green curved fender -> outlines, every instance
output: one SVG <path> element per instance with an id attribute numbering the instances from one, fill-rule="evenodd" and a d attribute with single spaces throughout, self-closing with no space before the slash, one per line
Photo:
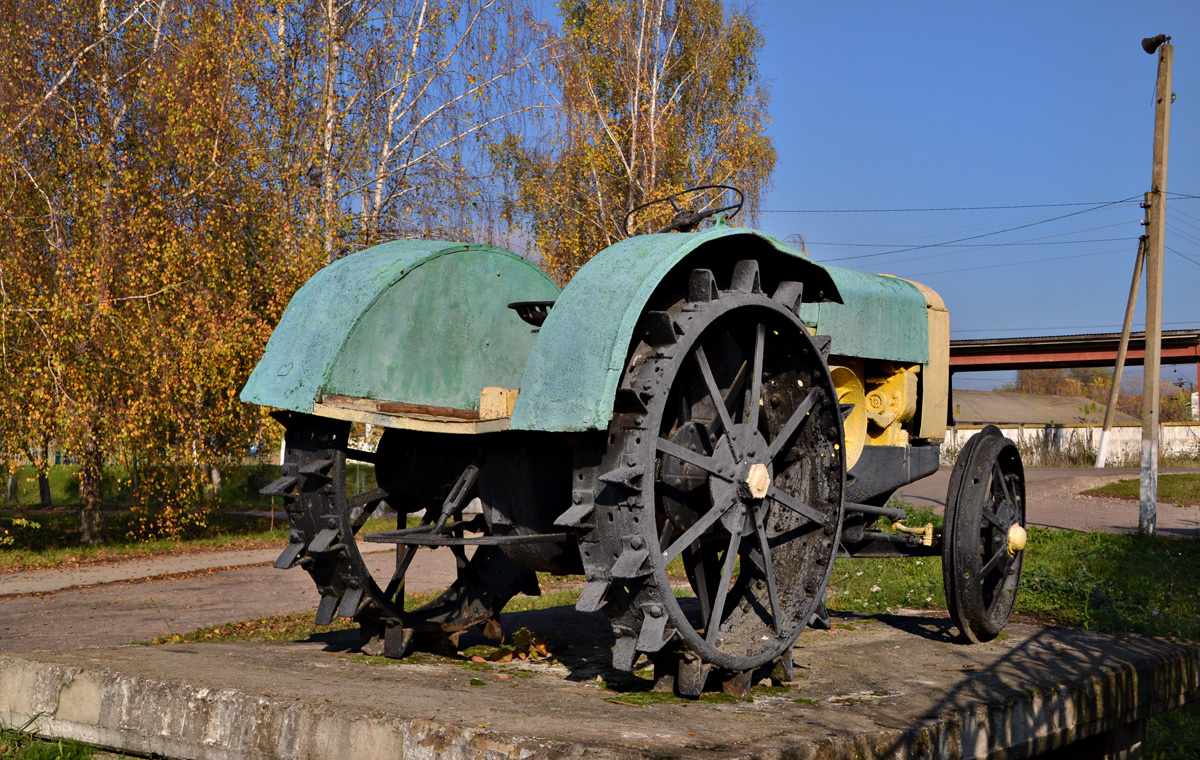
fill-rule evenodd
<path id="1" fill-rule="evenodd" d="M 325 396 L 335 395 L 464 409 L 478 409 L 480 390 L 486 386 L 517 388 L 536 335 L 506 304 L 515 301 L 555 300 L 560 290 L 544 271 L 513 253 L 491 246 L 419 240 L 390 242 L 350 255 L 319 271 L 296 292 L 241 394 L 242 401 L 307 413 Z"/>
<path id="2" fill-rule="evenodd" d="M 512 429 L 570 432 L 604 429 L 611 418 L 613 403 L 635 327 L 644 307 L 662 280 L 688 255 L 707 245 L 729 250 L 729 260 L 764 255 L 792 258 L 798 270 L 808 270 L 793 277 L 819 283 L 825 300 L 840 300 L 827 268 L 773 237 L 745 228 L 717 227 L 699 233 L 646 235 L 626 239 L 598 253 L 582 267 L 561 294 L 542 327 L 528 359 L 510 425 Z"/>
<path id="3" fill-rule="evenodd" d="M 917 287 L 905 280 L 848 269 L 828 266 L 827 270 L 837 287 L 843 303 L 802 303 L 800 314 L 803 320 L 820 334 L 831 336 L 831 354 L 845 356 L 925 364 L 929 362 L 929 330 L 926 298 Z"/>

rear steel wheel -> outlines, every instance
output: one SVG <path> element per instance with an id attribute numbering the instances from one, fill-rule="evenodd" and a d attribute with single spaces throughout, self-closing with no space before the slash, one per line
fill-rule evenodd
<path id="1" fill-rule="evenodd" d="M 1023 538 L 1025 519 L 1025 494 L 1023 468 L 1017 447 L 993 426 L 989 426 L 968 441 L 955 464 L 947 496 L 943 542 L 943 575 L 948 607 L 954 623 L 969 641 L 976 643 L 994 639 L 1009 621 L 1015 604 L 1023 560 L 1023 541 L 1010 545 L 1010 535 L 1016 526 Z"/>
<path id="2" fill-rule="evenodd" d="M 798 283 L 783 283 L 773 299 L 760 292 L 756 261 L 738 262 L 730 290 L 718 290 L 709 270 L 693 270 L 687 299 L 664 311 L 646 313 L 641 323 L 646 339 L 632 352 L 622 382 L 622 394 L 635 394 L 646 410 L 614 415 L 601 481 L 609 486 L 598 495 L 595 520 L 599 543 L 583 545 L 589 580 L 607 581 L 607 609 L 618 637 L 613 664 L 628 670 L 639 652 L 658 653 L 670 642 L 683 651 L 676 688 L 685 693 L 698 694 L 712 665 L 749 688 L 749 674 L 780 659 L 790 666 L 790 646 L 823 598 L 841 523 L 845 460 L 837 395 L 822 353 L 793 311 L 800 294 Z M 698 604 L 676 599 L 668 566 L 679 556 Z"/>
<path id="3" fill-rule="evenodd" d="M 350 617 L 360 621 L 397 617 L 398 611 L 392 606 L 388 594 L 374 582 L 357 547 L 355 536 L 385 495 L 382 489 L 349 501 L 345 489 L 345 476 L 350 424 L 346 422 L 287 412 L 279 412 L 275 415 L 286 427 L 285 460 L 281 468 L 281 477 L 263 490 L 264 494 L 282 497 L 289 520 L 289 544 L 274 564 L 278 568 L 303 567 L 313 579 L 321 595 L 317 613 L 317 624 L 328 625 L 335 616 Z"/>
<path id="4" fill-rule="evenodd" d="M 463 630 L 483 624 L 485 634 L 495 638 L 501 634 L 497 615 L 507 601 L 520 592 L 537 594 L 536 575 L 517 566 L 496 546 L 479 547 L 469 558 L 461 546 L 452 548 L 457 560 L 457 576 L 450 588 L 420 609 L 404 612 L 404 579 L 418 546 L 398 546 L 394 571 L 376 579 L 360 552 L 355 537 L 379 504 L 385 500 L 398 512 L 398 527 L 404 527 L 406 513 L 427 510 L 423 521 L 432 525 L 449 493 L 464 489 L 455 500 L 464 505 L 475 494 L 476 480 L 468 476 L 474 451 L 454 441 L 447 452 L 432 435 L 416 440 L 411 432 L 386 430 L 376 453 L 355 452 L 353 456 L 375 461 L 378 487 L 355 497 L 347 497 L 345 483 L 349 422 L 281 411 L 276 416 L 287 428 L 285 460 L 281 477 L 262 492 L 283 497 L 290 524 L 289 544 L 274 565 L 278 568 L 303 567 L 313 579 L 321 596 L 316 623 L 327 626 L 335 616 L 352 618 L 362 626 L 368 649 L 391 656 L 405 656 L 412 647 L 442 651 L 452 648 Z"/>

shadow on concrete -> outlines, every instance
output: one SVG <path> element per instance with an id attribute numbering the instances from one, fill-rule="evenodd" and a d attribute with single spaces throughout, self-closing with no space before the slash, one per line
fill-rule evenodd
<path id="1" fill-rule="evenodd" d="M 905 633 L 918 636 L 931 641 L 942 643 L 964 643 L 965 640 L 948 617 L 944 615 L 922 615 L 864 614 L 839 612 L 832 615 L 832 622 L 836 625 L 843 623 L 852 624 L 873 620 Z"/>
<path id="2" fill-rule="evenodd" d="M 1131 722 L 1171 707 L 1196 687 L 1188 685 L 1196 674 L 1181 666 L 1183 645 L 1134 635 L 1106 636 L 1070 628 L 1048 626 L 992 643 L 985 664 L 963 666 L 951 685 L 915 723 L 891 736 L 889 749 L 878 756 L 902 756 L 914 747 L 1019 747 L 1017 754 L 1050 752 L 1083 735 L 1083 742 L 1071 744 L 1061 757 L 1101 755 Z M 566 680 L 578 683 L 603 678 L 609 691 L 641 692 L 652 688 L 651 681 L 612 670 L 611 657 L 614 637 L 604 613 L 582 613 L 568 605 L 541 610 L 503 614 L 501 619 L 506 639 L 522 627 L 547 640 L 554 658 L 567 669 Z M 833 623 L 855 625 L 872 621 L 950 650 L 971 647 L 944 615 L 883 615 L 837 614 Z M 323 644 L 329 652 L 357 652 L 361 643 L 357 630 L 318 633 L 307 640 Z M 461 648 L 494 643 L 473 630 L 462 637 Z M 1135 731 L 1127 740 L 1140 741 L 1141 734 Z"/>
<path id="3" fill-rule="evenodd" d="M 325 645 L 324 651 L 337 653 L 354 652 L 360 651 L 363 643 L 359 629 L 354 629 L 322 632 L 311 635 L 301 641 L 308 642 L 321 643 Z"/>
<path id="4" fill-rule="evenodd" d="M 1068 628 L 1042 628 L 984 667 L 964 669 L 964 677 L 921 717 L 926 721 L 943 720 L 954 726 L 964 746 L 1026 745 L 1032 754 L 1055 750 L 1079 736 L 1093 736 L 1070 746 L 1061 757 L 1101 756 L 1113 741 L 1141 741 L 1141 727 L 1136 721 L 1174 705 L 1163 703 L 1189 692 L 1195 675 L 1179 665 L 1181 645 L 1133 635 L 1105 636 Z M 933 619 L 878 616 L 879 621 L 919 633 L 938 623 Z M 910 727 L 890 749 L 900 755 L 902 750 L 921 742 L 930 725 Z M 979 704 L 1004 705 L 981 720 L 976 719 Z M 966 647 L 971 646 L 963 638 L 948 637 Z M 1045 756 L 1059 758 L 1057 752 Z"/>
<path id="5" fill-rule="evenodd" d="M 569 672 L 567 680 L 577 682 L 593 680 L 600 675 L 607 681 L 614 672 L 611 667 L 612 649 L 616 639 L 604 612 L 583 613 L 575 609 L 572 604 L 540 610 L 501 614 L 501 621 L 506 639 L 520 628 L 527 628 L 537 636 L 546 640 L 552 654 Z M 481 643 L 496 643 L 487 640 L 476 630 L 464 635 L 461 645 L 467 647 Z"/>
<path id="6" fill-rule="evenodd" d="M 610 666 L 615 638 L 603 612 L 585 613 L 577 611 L 572 604 L 540 610 L 508 613 L 501 614 L 504 641 L 510 640 L 513 634 L 521 628 L 527 628 L 537 636 L 546 640 L 553 656 L 569 671 L 568 680 L 578 682 L 593 680 L 599 674 L 607 680 L 615 673 Z M 363 642 L 358 629 L 315 633 L 302 641 L 324 645 L 323 651 L 334 653 L 360 653 Z M 500 642 L 484 637 L 477 627 L 464 633 L 459 643 L 459 659 L 469 659 L 460 652 L 480 644 L 494 645 Z"/>

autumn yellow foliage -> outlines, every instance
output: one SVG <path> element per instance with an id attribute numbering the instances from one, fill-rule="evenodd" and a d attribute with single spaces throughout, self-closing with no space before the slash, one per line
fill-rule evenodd
<path id="1" fill-rule="evenodd" d="M 542 265 L 563 285 L 596 252 L 629 235 L 661 229 L 675 211 L 663 203 L 626 221 L 626 216 L 644 203 L 699 185 L 732 185 L 745 192 L 746 210 L 736 222 L 753 221 L 775 164 L 776 151 L 764 131 L 768 121 L 769 90 L 758 74 L 757 55 L 764 41 L 747 8 L 728 7 L 720 0 L 642 0 L 571 0 L 560 4 L 563 25 L 553 72 L 562 94 L 561 105 L 542 126 L 546 134 L 538 141 L 510 141 L 495 148 L 511 186 L 506 212 L 532 235 Z M 697 210 L 727 205 L 732 198 L 711 194 L 691 200 Z"/>
<path id="2" fill-rule="evenodd" d="M 28 461 L 45 474 L 54 450 L 79 467 L 82 537 L 87 544 L 103 541 L 101 472 L 119 464 L 141 515 L 139 536 L 171 536 L 206 519 L 222 469 L 243 461 L 252 449 L 275 451 L 282 430 L 258 407 L 240 403 L 238 394 L 293 293 L 321 266 L 369 245 L 402 236 L 528 244 L 562 281 L 589 255 L 617 238 L 617 222 L 638 202 L 699 182 L 726 182 L 744 188 L 753 207 L 773 166 L 774 152 L 763 134 L 768 99 L 753 62 L 762 41 L 745 10 L 727 12 L 721 0 L 563 3 L 560 32 L 524 0 L 216 0 L 64 0 L 0 4 L 0 367 L 0 470 Z M 544 135 L 523 131 L 528 123 L 541 124 Z M 505 197 L 504 179 L 518 189 Z"/>

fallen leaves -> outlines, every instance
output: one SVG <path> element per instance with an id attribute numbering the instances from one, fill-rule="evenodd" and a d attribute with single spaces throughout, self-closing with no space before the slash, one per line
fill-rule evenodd
<path id="1" fill-rule="evenodd" d="M 512 643 L 506 645 L 503 641 L 487 658 L 476 654 L 471 657 L 472 662 L 481 664 L 489 662 L 506 663 L 518 660 L 522 661 L 531 660 L 545 659 L 550 657 L 549 647 L 545 640 L 537 636 L 527 628 L 523 627 L 513 633 Z"/>

